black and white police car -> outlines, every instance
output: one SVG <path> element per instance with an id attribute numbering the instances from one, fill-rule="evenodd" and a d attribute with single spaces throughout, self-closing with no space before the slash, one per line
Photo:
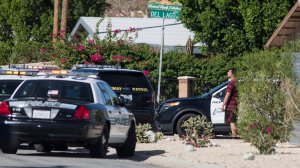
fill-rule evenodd
<path id="1" fill-rule="evenodd" d="M 172 134 L 176 133 L 180 136 L 184 136 L 185 132 L 181 125 L 188 119 L 197 115 L 205 116 L 213 125 L 213 132 L 223 134 L 228 134 L 230 131 L 230 126 L 225 121 L 225 113 L 221 111 L 221 107 L 224 100 L 228 80 L 212 89 L 208 92 L 200 96 L 193 97 L 189 98 L 182 98 L 170 99 L 163 102 L 161 104 L 157 111 L 155 119 L 155 125 L 157 129 L 165 134 Z"/>
<path id="2" fill-rule="evenodd" d="M 68 146 L 82 146 L 87 148 L 92 156 L 99 157 L 105 157 L 109 146 L 116 148 L 118 156 L 123 157 L 133 156 L 136 144 L 135 127 L 135 119 L 132 113 L 125 108 L 123 104 L 108 84 L 102 80 L 79 76 L 71 76 L 59 74 L 60 75 L 49 75 L 25 80 L 19 86 L 10 98 L 2 102 L 0 106 L 0 145 L 3 153 L 16 153 L 21 143 L 26 143 L 33 144 L 34 148 L 39 152 L 49 152 L 53 149 L 68 149 Z"/>
<path id="3" fill-rule="evenodd" d="M 1 67 L 0 72 L 0 102 L 10 97 L 17 87 L 23 80 L 32 77 L 30 76 L 35 76 L 38 72 L 38 70 L 30 69 L 13 69 L 7 68 L 9 69 L 2 69 Z"/>

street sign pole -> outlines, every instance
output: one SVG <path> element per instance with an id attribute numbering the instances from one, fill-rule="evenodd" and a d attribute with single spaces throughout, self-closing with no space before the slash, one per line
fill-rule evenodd
<path id="1" fill-rule="evenodd" d="M 150 10 L 150 17 L 153 18 L 161 18 L 163 19 L 162 30 L 161 43 L 160 56 L 158 80 L 157 97 L 157 101 L 159 104 L 160 100 L 161 80 L 162 66 L 162 62 L 164 50 L 164 31 L 165 27 L 164 23 L 165 19 L 179 19 L 179 15 L 181 8 L 182 5 L 169 5 L 153 3 L 148 3 L 148 7 Z"/>
<path id="2" fill-rule="evenodd" d="M 160 55 L 159 70 L 159 75 L 158 84 L 157 99 L 158 104 L 160 101 L 160 93 L 161 79 L 162 63 L 163 54 L 164 48 L 164 19 L 166 18 L 163 18 L 162 32 L 161 45 Z"/>

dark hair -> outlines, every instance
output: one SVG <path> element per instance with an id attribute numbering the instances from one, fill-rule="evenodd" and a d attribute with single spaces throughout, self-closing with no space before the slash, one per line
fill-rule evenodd
<path id="1" fill-rule="evenodd" d="M 236 75 L 237 71 L 236 68 L 230 68 L 227 70 L 231 70 L 231 73 L 235 75 Z"/>

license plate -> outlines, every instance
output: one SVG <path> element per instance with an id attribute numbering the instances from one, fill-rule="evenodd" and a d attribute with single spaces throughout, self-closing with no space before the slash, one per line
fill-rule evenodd
<path id="1" fill-rule="evenodd" d="M 50 119 L 50 111 L 44 110 L 33 110 L 33 118 L 46 119 Z"/>
<path id="2" fill-rule="evenodd" d="M 132 101 L 132 94 L 120 94 L 120 96 L 121 96 L 125 99 Z"/>

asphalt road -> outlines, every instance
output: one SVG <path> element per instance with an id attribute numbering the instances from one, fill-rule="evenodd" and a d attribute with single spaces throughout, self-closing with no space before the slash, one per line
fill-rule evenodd
<path id="1" fill-rule="evenodd" d="M 147 168 L 156 168 L 161 166 L 155 165 L 147 164 L 143 162 L 146 158 L 140 157 L 138 153 L 134 156 L 129 158 L 123 159 L 118 158 L 118 157 L 114 151 L 114 149 L 108 149 L 110 150 L 108 154 L 107 158 L 103 159 L 99 158 L 91 158 L 87 150 L 80 148 L 71 148 L 67 151 L 53 151 L 50 153 L 39 153 L 32 149 L 23 146 L 21 150 L 20 148 L 15 156 L 15 154 L 4 154 L 0 151 L 0 167 L 3 168 L 84 168 L 117 168 L 142 168 L 140 167 Z"/>

